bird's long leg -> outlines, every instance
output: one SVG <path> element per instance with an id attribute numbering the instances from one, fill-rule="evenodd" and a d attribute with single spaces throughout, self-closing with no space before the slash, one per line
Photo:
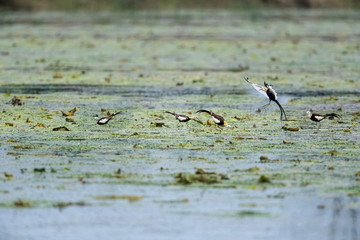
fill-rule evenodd
<path id="1" fill-rule="evenodd" d="M 264 109 L 268 107 L 270 105 L 271 101 L 268 101 L 270 102 L 260 107 L 260 109 Z"/>
<path id="2" fill-rule="evenodd" d="M 281 108 L 280 107 L 281 117 L 280 115 L 280 120 L 282 120 L 284 115 L 284 110 Z"/>
<path id="3" fill-rule="evenodd" d="M 288 119 L 284 110 L 285 109 L 281 109 L 283 110 L 283 113 L 285 117 L 285 121 L 288 121 Z"/>
<path id="4" fill-rule="evenodd" d="M 280 103 L 276 100 L 273 100 L 276 102 L 280 109 L 281 113 L 280 121 L 281 120 L 283 120 L 283 116 L 285 116 L 285 121 L 288 121 L 286 114 L 283 108 Z"/>
<path id="5" fill-rule="evenodd" d="M 215 128 L 216 130 L 221 132 L 223 130 L 222 127 L 218 126 L 220 125 L 215 124 Z"/>
<path id="6" fill-rule="evenodd" d="M 288 121 L 288 119 L 286 115 L 285 111 L 281 105 L 281 109 L 283 113 L 284 118 L 285 116 L 285 121 Z"/>

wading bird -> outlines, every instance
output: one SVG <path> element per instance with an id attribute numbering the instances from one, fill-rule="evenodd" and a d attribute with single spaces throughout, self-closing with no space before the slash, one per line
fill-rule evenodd
<path id="1" fill-rule="evenodd" d="M 95 119 L 97 119 L 97 124 L 101 125 L 105 125 L 106 124 L 115 116 L 121 113 L 122 112 L 117 112 L 105 117 L 103 117 L 99 119 L 98 115 L 95 115 Z"/>
<path id="2" fill-rule="evenodd" d="M 211 111 L 205 110 L 199 110 L 195 113 L 199 113 L 203 112 L 208 114 L 212 117 L 215 124 L 219 126 L 232 127 L 225 121 L 224 117 L 221 116 L 216 114 Z"/>
<path id="3" fill-rule="evenodd" d="M 310 119 L 311 120 L 315 122 L 319 123 L 319 129 L 320 127 L 320 122 L 325 119 L 334 120 L 336 118 L 340 119 L 341 117 L 341 116 L 335 113 L 326 114 L 324 115 L 313 113 L 311 111 L 307 111 L 308 116 Z"/>
<path id="4" fill-rule="evenodd" d="M 176 119 L 177 120 L 180 122 L 178 123 L 183 122 L 187 122 L 191 120 L 194 120 L 200 123 L 203 123 L 196 117 L 192 116 L 190 117 L 186 115 L 180 114 L 176 114 L 178 113 L 166 111 L 165 113 L 167 113 L 173 115 Z"/>
<path id="5" fill-rule="evenodd" d="M 284 120 L 288 120 L 285 112 L 283 108 L 277 99 L 277 94 L 273 88 L 272 87 L 272 86 L 265 82 L 264 81 L 264 86 L 262 86 L 258 84 L 253 83 L 249 81 L 248 77 L 244 77 L 245 81 L 246 81 L 253 86 L 253 88 L 262 94 L 269 99 L 269 103 L 263 106 L 262 108 L 266 107 L 267 106 L 273 101 L 279 106 L 281 113 L 280 120 L 283 120 L 283 116 L 285 117 Z"/>

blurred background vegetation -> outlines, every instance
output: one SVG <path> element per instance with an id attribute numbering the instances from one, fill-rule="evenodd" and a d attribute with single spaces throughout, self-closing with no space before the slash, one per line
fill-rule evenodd
<path id="1" fill-rule="evenodd" d="M 61 10 L 94 10 L 98 11 L 115 10 L 167 10 L 190 9 L 239 9 L 239 10 L 247 8 L 335 8 L 347 9 L 360 7 L 360 0 L 0 0 L 0 10 L 30 11 Z"/>

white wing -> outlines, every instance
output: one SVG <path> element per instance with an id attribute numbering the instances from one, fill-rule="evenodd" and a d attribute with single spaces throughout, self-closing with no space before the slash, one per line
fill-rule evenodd
<path id="1" fill-rule="evenodd" d="M 215 123 L 218 123 L 216 124 L 220 123 L 220 120 L 216 119 L 218 118 L 212 117 Z"/>
<path id="2" fill-rule="evenodd" d="M 187 119 L 186 117 L 182 116 L 178 116 L 178 119 L 181 121 L 183 121 Z"/>
<path id="3" fill-rule="evenodd" d="M 252 83 L 251 86 L 252 84 L 253 88 L 262 94 L 267 98 L 269 98 L 266 92 L 265 87 L 262 86 L 258 84 Z"/>
<path id="4" fill-rule="evenodd" d="M 264 95 L 265 97 L 269 99 L 269 98 L 266 92 L 265 87 L 258 84 L 253 83 L 249 81 L 247 77 L 243 78 L 250 84 L 251 84 L 254 89 Z"/>
<path id="5" fill-rule="evenodd" d="M 324 117 L 319 115 L 314 117 L 319 121 L 323 119 Z"/>

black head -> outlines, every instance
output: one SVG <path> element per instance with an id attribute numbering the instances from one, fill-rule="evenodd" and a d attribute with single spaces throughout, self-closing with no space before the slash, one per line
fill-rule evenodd
<path id="1" fill-rule="evenodd" d="M 264 81 L 264 86 L 267 87 L 269 86 L 269 84 L 265 82 Z"/>

